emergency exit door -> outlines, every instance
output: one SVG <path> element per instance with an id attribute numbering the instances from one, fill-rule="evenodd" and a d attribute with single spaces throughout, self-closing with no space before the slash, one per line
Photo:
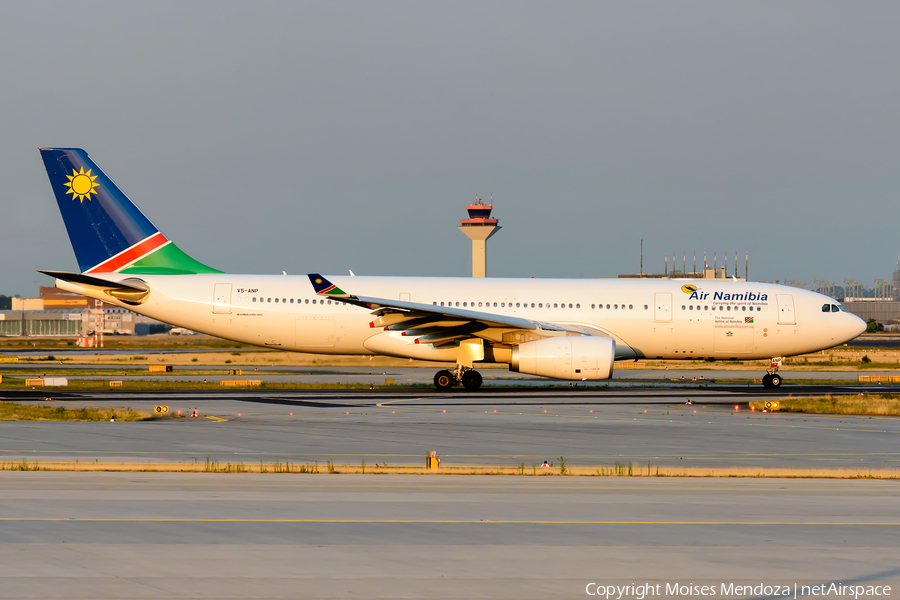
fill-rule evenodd
<path id="1" fill-rule="evenodd" d="M 213 314 L 229 314 L 231 311 L 231 299 L 232 285 L 223 283 L 214 285 L 214 301 Z"/>
<path id="2" fill-rule="evenodd" d="M 796 322 L 793 298 L 791 294 L 779 294 L 775 296 L 778 308 L 778 324 L 795 324 Z"/>
<path id="3" fill-rule="evenodd" d="M 672 322 L 672 293 L 667 293 L 657 292 L 655 295 L 655 301 L 654 320 L 658 322 Z"/>

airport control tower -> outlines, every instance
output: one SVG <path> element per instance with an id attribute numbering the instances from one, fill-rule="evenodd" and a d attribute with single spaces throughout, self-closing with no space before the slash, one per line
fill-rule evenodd
<path id="1" fill-rule="evenodd" d="M 484 205 L 481 199 L 476 197 L 476 203 L 467 206 L 469 219 L 460 219 L 461 225 L 457 228 L 472 240 L 472 277 L 486 277 L 486 241 L 500 229 L 497 218 L 491 218 L 492 204 Z"/>

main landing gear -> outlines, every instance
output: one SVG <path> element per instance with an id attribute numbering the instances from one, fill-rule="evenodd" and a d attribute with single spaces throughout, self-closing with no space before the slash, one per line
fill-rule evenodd
<path id="1" fill-rule="evenodd" d="M 771 364 L 770 370 L 767 370 L 767 374 L 762 379 L 763 386 L 767 388 L 777 388 L 781 387 L 783 380 L 781 376 L 777 372 L 782 363 L 782 358 L 773 358 Z"/>
<path id="2" fill-rule="evenodd" d="M 477 390 L 481 387 L 483 380 L 482 376 L 476 370 L 459 365 L 454 371 L 444 370 L 439 371 L 434 377 L 434 384 L 437 389 L 444 391 L 451 389 L 453 385 L 460 384 L 466 389 L 472 391 Z"/>

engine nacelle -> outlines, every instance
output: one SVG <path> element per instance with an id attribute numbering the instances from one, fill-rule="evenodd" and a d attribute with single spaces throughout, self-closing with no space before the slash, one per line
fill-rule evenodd
<path id="1" fill-rule="evenodd" d="M 509 367 L 511 371 L 565 380 L 603 380 L 611 378 L 614 370 L 615 354 L 615 341 L 609 338 L 588 336 L 580 337 L 567 336 L 546 338 L 518 345 L 512 349 L 512 361 Z"/>

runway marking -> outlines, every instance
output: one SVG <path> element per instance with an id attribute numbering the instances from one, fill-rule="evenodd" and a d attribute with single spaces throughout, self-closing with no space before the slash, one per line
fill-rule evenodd
<path id="1" fill-rule="evenodd" d="M 440 400 L 446 400 L 451 397 L 434 397 L 430 396 L 428 397 L 403 398 L 381 402 L 376 403 L 375 406 L 383 408 L 385 404 L 393 404 L 397 403 L 427 400 L 433 399 Z"/>
<path id="2" fill-rule="evenodd" d="M 71 522 L 152 523 L 236 523 L 259 524 L 449 524 L 453 525 L 484 524 L 537 525 L 660 525 L 683 526 L 839 526 L 900 526 L 900 522 L 840 522 L 818 521 L 639 521 L 617 520 L 488 520 L 463 519 L 455 520 L 433 519 L 225 519 L 203 518 L 77 518 L 55 517 L 1 517 L 0 522 Z"/>
<path id="3" fill-rule="evenodd" d="M 204 418 L 212 420 L 216 422 L 226 422 L 230 420 L 228 419 L 222 418 L 210 415 L 204 415 Z"/>

